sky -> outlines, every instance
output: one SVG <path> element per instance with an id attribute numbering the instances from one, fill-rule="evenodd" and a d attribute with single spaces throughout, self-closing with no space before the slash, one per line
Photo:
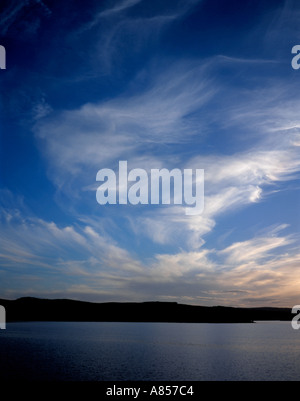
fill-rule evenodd
<path id="1" fill-rule="evenodd" d="M 300 303 L 300 190 L 299 176 L 300 168 L 300 70 L 292 68 L 292 47 L 300 44 L 300 3 L 296 0 L 92 0 L 80 1 L 62 0 L 13 0 L 0 2 L 0 44 L 6 49 L 6 69 L 0 69 L 0 298 L 13 299 L 25 296 L 48 298 L 68 298 L 96 302 L 168 301 L 199 305 L 291 307 Z M 95 180 L 100 169 L 118 170 L 119 161 L 128 161 L 128 170 L 144 169 L 149 177 L 152 169 L 204 169 L 204 211 L 196 215 L 186 215 L 184 204 L 112 204 L 100 205 L 95 198 L 100 183 Z"/>

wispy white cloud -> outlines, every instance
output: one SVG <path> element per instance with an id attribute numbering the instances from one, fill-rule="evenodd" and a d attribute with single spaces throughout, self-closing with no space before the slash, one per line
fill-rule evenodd
<path id="1" fill-rule="evenodd" d="M 254 262 L 263 262 L 266 258 L 270 257 L 270 252 L 278 249 L 279 247 L 283 247 L 288 245 L 294 243 L 294 239 L 290 237 L 279 237 L 275 234 L 279 228 L 277 228 L 271 232 L 268 237 L 259 237 L 249 240 L 241 242 L 237 242 L 231 245 L 220 252 L 223 255 L 225 255 L 225 265 L 233 265 L 241 267 L 243 263 L 247 263 L 247 265 L 251 265 Z M 281 229 L 285 228 L 284 225 Z"/>
<path id="2" fill-rule="evenodd" d="M 275 9 L 272 16 L 268 15 L 268 23 L 264 24 L 267 28 L 263 36 L 263 40 L 266 46 L 275 45 L 280 49 L 284 48 L 286 45 L 286 38 L 291 38 L 295 36 L 300 31 L 298 22 L 300 14 L 299 9 L 299 3 L 295 0 L 285 0 L 282 5 Z"/>
<path id="3" fill-rule="evenodd" d="M 197 62 L 186 61 L 167 68 L 155 69 L 155 79 L 149 80 L 144 91 L 129 92 L 100 104 L 87 104 L 76 110 L 63 112 L 40 120 L 36 127 L 36 136 L 47 158 L 51 178 L 61 191 L 65 191 L 72 197 L 81 196 L 79 188 L 96 190 L 95 175 L 98 168 L 117 168 L 118 160 L 128 160 L 131 168 L 137 167 L 149 169 L 162 167 L 201 168 L 205 170 L 205 207 L 202 215 L 188 218 L 181 207 L 172 207 L 161 209 L 141 209 L 139 216 L 128 214 L 134 234 L 146 236 L 158 244 L 175 244 L 195 249 L 205 245 L 205 235 L 214 229 L 220 216 L 251 204 L 263 201 L 277 189 L 279 183 L 294 179 L 299 175 L 300 165 L 298 154 L 299 130 L 300 122 L 296 111 L 299 105 L 287 96 L 287 89 L 274 91 L 272 85 L 264 85 L 259 89 L 244 92 L 245 96 L 237 101 L 236 94 L 241 92 L 240 87 L 228 89 L 226 85 L 215 81 L 210 71 L 211 67 L 217 68 L 214 60 L 207 60 L 200 67 Z M 209 153 L 202 149 L 203 139 L 209 135 L 212 144 L 215 133 L 210 126 L 210 120 L 213 115 L 213 129 L 227 135 L 228 130 L 236 142 L 230 155 L 218 150 Z M 213 114 L 214 104 L 227 91 L 228 100 L 226 107 Z M 176 152 L 177 145 L 190 147 L 188 154 Z M 243 135 L 247 136 L 247 147 L 243 143 Z"/>
<path id="4" fill-rule="evenodd" d="M 19 15 L 22 10 L 26 6 L 28 2 L 26 1 L 11 1 L 9 5 L 1 14 L 0 26 L 2 35 L 3 34 L 7 34 L 6 33 L 10 26 L 14 23 L 16 19 Z"/>
<path id="5" fill-rule="evenodd" d="M 261 202 L 275 190 L 278 183 L 292 179 L 299 175 L 300 163 L 296 153 L 285 150 L 279 151 L 268 150 L 261 152 L 252 151 L 230 156 L 199 156 L 191 161 L 190 165 L 196 168 L 200 167 L 205 169 L 205 190 L 204 211 L 201 215 L 190 218 L 184 214 L 183 207 L 176 207 L 160 210 L 151 211 L 146 214 L 135 219 L 137 231 L 149 236 L 153 241 L 162 244 L 177 243 L 190 248 L 198 248 L 204 245 L 205 235 L 214 229 L 220 216 L 230 213 L 254 203 Z"/>
<path id="6" fill-rule="evenodd" d="M 297 276 L 299 269 L 299 253 L 297 248 L 298 238 L 280 235 L 285 227 L 276 227 L 266 231 L 263 235 L 242 242 L 234 243 L 228 247 L 220 250 L 206 250 L 186 252 L 180 252 L 174 255 L 159 255 L 148 272 L 146 278 L 138 277 L 134 286 L 136 290 L 140 288 L 144 291 L 150 291 L 150 287 L 157 286 L 157 293 L 163 293 L 167 299 L 180 299 L 184 300 L 188 289 L 189 293 L 189 302 L 195 303 L 252 306 L 259 305 L 284 305 L 289 306 L 296 300 L 299 283 Z M 153 283 L 151 273 L 155 278 Z"/>
<path id="7" fill-rule="evenodd" d="M 51 10 L 47 7 L 43 1 L 39 0 L 13 0 L 9 2 L 8 1 L 6 6 L 1 13 L 0 24 L 0 31 L 4 36 L 9 32 L 10 28 L 16 25 L 19 25 L 23 27 L 23 34 L 35 34 L 40 25 L 39 18 L 41 15 L 46 16 L 51 16 Z M 30 12 L 30 7 L 33 7 L 36 6 L 38 10 L 37 14 Z M 27 15 L 24 15 L 27 9 Z"/>
<path id="8" fill-rule="evenodd" d="M 234 243 L 222 249 L 180 250 L 174 253 L 159 253 L 144 261 L 119 246 L 106 234 L 101 234 L 89 225 L 64 226 L 58 227 L 55 223 L 42 220 L 33 216 L 23 216 L 23 211 L 14 209 L 2 216 L 0 249 L 2 296 L 13 296 L 14 292 L 25 295 L 31 294 L 54 297 L 63 294 L 79 299 L 104 301 L 113 300 L 143 300 L 147 299 L 168 300 L 175 296 L 177 300 L 186 301 L 187 290 L 189 294 L 189 302 L 206 304 L 249 305 L 264 301 L 265 305 L 288 305 L 297 296 L 299 283 L 297 279 L 300 257 L 297 246 L 298 237 L 281 234 L 287 227 L 281 226 L 271 228 L 260 235 L 244 241 Z M 10 282 L 9 291 L 4 288 L 9 276 Z"/>
<path id="9" fill-rule="evenodd" d="M 182 18 L 196 5 L 202 0 L 180 0 L 175 2 L 167 0 L 158 4 L 152 3 L 150 8 L 145 0 L 121 0 L 116 1 L 111 4 L 103 2 L 99 10 L 95 12 L 91 20 L 85 23 L 78 29 L 74 33 L 75 37 L 85 35 L 89 35 L 91 31 L 96 33 L 96 39 L 93 46 L 93 59 L 104 74 L 118 73 L 119 66 L 130 53 L 133 57 L 151 46 L 158 43 L 162 32 L 169 27 L 171 23 Z M 139 11 L 134 12 L 135 8 Z"/>
<path id="10" fill-rule="evenodd" d="M 201 126 L 193 120 L 190 124 L 185 117 L 195 111 L 209 100 L 216 89 L 210 86 L 202 66 L 198 66 L 193 63 L 171 67 L 158 76 L 148 87 L 144 92 L 133 95 L 128 94 L 100 104 L 87 104 L 76 110 L 63 112 L 59 115 L 49 116 L 45 119 L 40 119 L 36 126 L 36 135 L 48 160 L 52 178 L 61 188 L 64 182 L 76 178 L 77 182 L 83 176 L 95 174 L 95 170 L 113 163 L 122 159 L 128 160 L 132 159 L 139 160 L 148 152 L 145 145 L 158 147 L 167 144 L 185 143 L 192 136 L 201 131 Z"/>
<path id="11" fill-rule="evenodd" d="M 94 19 L 84 26 L 84 29 L 90 29 L 92 28 L 100 22 L 102 18 L 109 17 L 113 16 L 121 12 L 129 9 L 142 1 L 143 0 L 125 0 L 118 2 L 111 7 L 100 11 L 92 18 Z"/>

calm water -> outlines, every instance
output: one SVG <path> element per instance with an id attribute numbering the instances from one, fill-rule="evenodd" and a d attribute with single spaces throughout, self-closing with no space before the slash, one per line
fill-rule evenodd
<path id="1" fill-rule="evenodd" d="M 300 330 L 293 330 L 289 322 L 261 322 L 253 324 L 187 324 L 155 323 L 51 322 L 26 322 L 24 323 L 7 323 L 7 330 L 0 330 L 0 379 L 51 380 L 95 381 L 110 380 L 164 380 L 168 381 L 185 380 L 233 380 L 300 380 Z"/>

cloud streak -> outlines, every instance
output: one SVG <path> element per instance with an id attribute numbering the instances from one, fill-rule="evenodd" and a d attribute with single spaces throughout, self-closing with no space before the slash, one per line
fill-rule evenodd
<path id="1" fill-rule="evenodd" d="M 297 237 L 279 235 L 287 228 L 283 226 L 269 229 L 263 235 L 241 242 L 236 242 L 223 249 L 204 249 L 196 251 L 182 251 L 171 254 L 163 253 L 155 255 L 146 262 L 120 247 L 106 234 L 100 234 L 89 226 L 70 226 L 58 227 L 55 223 L 42 220 L 33 216 L 29 218 L 24 216 L 21 210 L 14 209 L 7 213 L 2 213 L 0 257 L 1 261 L 2 293 L 6 296 L 13 296 L 13 287 L 17 292 L 18 283 L 21 279 L 27 289 L 23 294 L 41 294 L 53 297 L 65 291 L 74 298 L 79 299 L 106 301 L 112 299 L 130 299 L 141 300 L 148 299 L 169 300 L 174 297 L 179 300 L 185 300 L 184 294 L 189 287 L 189 301 L 196 304 L 200 299 L 203 304 L 220 303 L 229 305 L 235 302 L 246 305 L 249 299 L 254 305 L 260 301 L 264 293 L 265 304 L 272 304 L 276 298 L 276 304 L 287 305 L 298 291 L 295 274 L 300 258 L 296 247 Z M 12 282 L 9 290 L 4 289 L 7 277 L 11 277 Z M 48 277 L 51 277 L 51 287 L 48 286 Z M 283 249 L 282 253 L 277 252 L 279 248 Z M 31 270 L 26 272 L 29 265 Z"/>
<path id="2" fill-rule="evenodd" d="M 125 94 L 114 99 L 96 104 L 86 104 L 76 110 L 67 111 L 40 120 L 35 128 L 36 136 L 48 161 L 50 176 L 59 189 L 74 198 L 82 196 L 82 192 L 89 188 L 95 191 L 94 177 L 99 168 L 116 168 L 119 160 L 128 160 L 130 168 L 197 168 L 205 169 L 205 209 L 203 214 L 189 219 L 180 207 L 157 210 L 140 210 L 140 216 L 127 214 L 134 233 L 146 235 L 154 242 L 162 245 L 176 243 L 196 250 L 205 243 L 205 236 L 215 228 L 219 217 L 255 203 L 262 202 L 275 191 L 281 190 L 279 184 L 297 178 L 300 170 L 297 144 L 299 140 L 299 120 L 296 113 L 298 103 L 286 98 L 286 90 L 277 92 L 275 100 L 273 85 L 261 87 L 258 92 L 246 90 L 244 100 L 237 103 L 235 97 L 240 88 L 231 88 L 233 101 L 227 101 L 227 107 L 214 117 L 215 128 L 224 135 L 233 135 L 241 149 L 235 153 L 225 154 L 218 150 L 209 154 L 202 147 L 207 135 L 218 135 L 208 127 L 212 112 L 204 112 L 214 104 L 227 88 L 212 78 L 210 68 L 217 68 L 214 60 L 208 60 L 200 66 L 194 62 L 183 62 L 155 74 L 156 78 L 148 82 L 145 90 Z M 178 154 L 176 146 L 180 146 L 183 150 L 194 142 L 194 152 Z M 252 142 L 245 151 L 243 143 L 243 131 Z M 184 235 L 173 235 L 179 231 Z M 276 106 L 280 100 L 280 109 Z"/>

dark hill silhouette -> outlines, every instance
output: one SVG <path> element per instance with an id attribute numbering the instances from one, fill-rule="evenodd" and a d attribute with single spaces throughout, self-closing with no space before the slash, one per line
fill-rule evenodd
<path id="1" fill-rule="evenodd" d="M 261 320 L 291 320 L 293 316 L 290 308 L 240 308 L 217 306 L 210 307 L 181 304 L 174 302 L 162 302 L 120 303 L 116 302 L 102 303 L 97 303 L 65 299 L 44 299 L 29 297 L 12 300 L 0 299 L 0 304 L 6 308 L 6 314 L 7 322 L 14 321 L 85 321 L 128 322 L 166 322 L 213 323 L 227 323 L 240 322 L 248 323 Z"/>

